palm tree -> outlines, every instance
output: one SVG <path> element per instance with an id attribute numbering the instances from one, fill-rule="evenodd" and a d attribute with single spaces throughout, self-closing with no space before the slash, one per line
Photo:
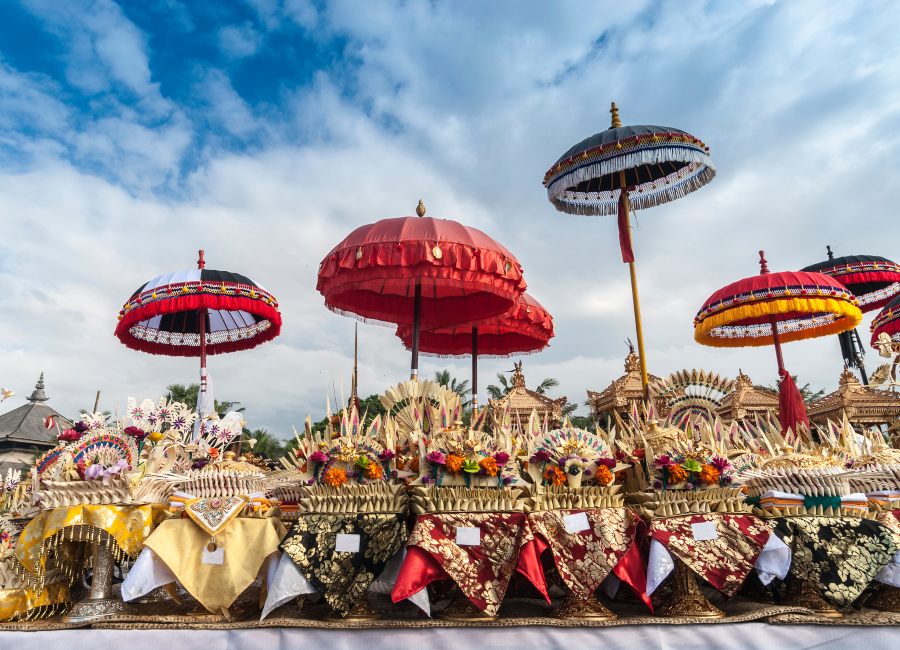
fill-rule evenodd
<path id="1" fill-rule="evenodd" d="M 168 401 L 175 401 L 184 403 L 192 410 L 196 410 L 199 391 L 199 384 L 193 383 L 186 386 L 182 384 L 175 384 L 169 385 L 166 389 L 167 393 L 166 397 Z M 221 418 L 227 413 L 234 410 L 241 412 L 245 410 L 244 407 L 239 407 L 240 402 L 234 401 L 224 401 L 214 400 L 214 408 Z"/>
<path id="2" fill-rule="evenodd" d="M 466 408 L 471 404 L 471 400 L 466 399 L 471 391 L 469 387 L 469 380 L 457 380 L 454 376 L 453 378 L 447 369 L 440 371 L 436 371 L 434 378 L 435 382 L 442 386 L 448 388 L 459 396 L 463 407 Z"/>
<path id="3" fill-rule="evenodd" d="M 491 399 L 497 400 L 509 393 L 512 389 L 512 385 L 506 375 L 510 373 L 497 373 L 498 385 L 491 384 L 487 387 L 487 391 Z M 544 395 L 551 389 L 558 387 L 559 381 L 554 378 L 544 378 L 534 390 L 539 394 Z"/>
<path id="4" fill-rule="evenodd" d="M 804 401 L 807 406 L 820 399 L 825 395 L 826 391 L 825 389 L 814 390 L 808 382 L 801 387 L 798 384 L 798 389 Z M 778 386 L 766 385 L 768 386 L 757 386 L 757 387 L 774 394 L 779 394 L 779 390 Z M 796 385 L 797 383 L 797 375 L 790 374 Z"/>
<path id="5" fill-rule="evenodd" d="M 265 429 L 257 429 L 246 433 L 242 442 L 242 452 L 251 451 L 256 454 L 274 460 L 276 460 L 285 454 L 285 443 L 269 432 Z M 250 448 L 248 441 L 251 438 L 257 440 L 252 450 Z"/>

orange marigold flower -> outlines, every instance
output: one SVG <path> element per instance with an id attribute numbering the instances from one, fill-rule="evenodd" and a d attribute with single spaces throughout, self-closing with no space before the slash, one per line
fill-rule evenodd
<path id="1" fill-rule="evenodd" d="M 498 468 L 497 463 L 494 457 L 489 456 L 485 458 L 480 461 L 479 465 L 486 475 L 493 477 L 497 475 Z"/>
<path id="2" fill-rule="evenodd" d="M 603 465 L 599 465 L 596 470 L 595 475 L 596 482 L 600 485 L 605 486 L 610 485 L 614 481 L 614 477 L 611 471 L 607 467 Z"/>
<path id="3" fill-rule="evenodd" d="M 219 452 L 218 448 L 213 447 L 208 450 L 209 457 L 215 458 L 219 456 Z"/>
<path id="4" fill-rule="evenodd" d="M 382 478 L 384 472 L 382 467 L 379 463 L 371 462 L 365 467 L 365 474 L 367 478 L 375 480 Z"/>
<path id="5" fill-rule="evenodd" d="M 463 456 L 456 454 L 448 454 L 446 461 L 446 470 L 452 474 L 458 474 L 461 472 L 463 463 L 465 459 Z"/>
<path id="6" fill-rule="evenodd" d="M 336 467 L 332 467 L 325 472 L 323 479 L 326 485 L 333 487 L 341 487 L 347 480 L 347 476 L 345 470 Z"/>
<path id="7" fill-rule="evenodd" d="M 700 480 L 707 485 L 713 485 L 718 483 L 720 474 L 717 468 L 710 464 L 704 464 L 700 473 Z"/>
<path id="8" fill-rule="evenodd" d="M 567 481 L 565 472 L 558 467 L 554 465 L 547 468 L 543 474 L 543 478 L 555 486 L 560 486 L 566 484 Z"/>
<path id="9" fill-rule="evenodd" d="M 669 473 L 668 480 L 668 484 L 672 485 L 680 483 L 687 479 L 687 472 L 679 465 L 671 465 L 667 468 Z"/>

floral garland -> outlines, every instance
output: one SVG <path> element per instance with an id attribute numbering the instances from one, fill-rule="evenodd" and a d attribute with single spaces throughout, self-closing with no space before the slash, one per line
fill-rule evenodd
<path id="1" fill-rule="evenodd" d="M 510 485 L 514 479 L 512 474 L 506 472 L 506 466 L 510 459 L 510 455 L 504 451 L 499 451 L 482 456 L 479 451 L 466 455 L 459 453 L 434 450 L 424 456 L 431 472 L 422 477 L 423 484 L 440 486 L 447 475 L 456 476 L 462 476 L 467 486 L 471 485 L 472 476 L 496 478 L 498 487 Z"/>
<path id="2" fill-rule="evenodd" d="M 308 482 L 310 484 L 323 483 L 328 486 L 338 488 L 350 481 L 356 481 L 360 485 L 395 477 L 397 472 L 391 469 L 390 464 L 397 454 L 391 449 L 378 449 L 373 445 L 358 445 L 352 451 L 336 447 L 318 450 L 312 453 L 305 459 L 307 466 L 311 465 L 312 477 Z M 298 449 L 298 458 L 301 453 Z"/>
<path id="3" fill-rule="evenodd" d="M 540 474 L 543 486 L 561 486 L 569 483 L 569 477 L 582 476 L 582 480 L 587 479 L 601 486 L 607 486 L 613 483 L 616 477 L 613 471 L 617 465 L 616 459 L 601 456 L 595 459 L 596 469 L 592 472 L 587 466 L 592 463 L 590 459 L 571 453 L 559 457 L 556 462 L 552 462 L 552 454 L 549 450 L 541 448 L 537 450 L 529 459 L 530 463 L 537 464 L 540 468 Z"/>
<path id="4" fill-rule="evenodd" d="M 691 490 L 714 486 L 723 487 L 730 485 L 733 480 L 733 465 L 725 458 L 716 455 L 708 458 L 678 454 L 662 454 L 653 459 L 653 473 L 656 478 L 653 483 L 654 489 L 686 489 Z"/>

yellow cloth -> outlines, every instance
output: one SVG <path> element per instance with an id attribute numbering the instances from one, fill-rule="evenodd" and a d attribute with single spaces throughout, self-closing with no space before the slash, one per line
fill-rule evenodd
<path id="1" fill-rule="evenodd" d="M 63 603 L 69 599 L 68 587 L 62 584 L 54 584 L 39 590 L 26 589 L 22 588 L 0 589 L 0 621 L 7 621 L 15 617 L 22 617 L 35 608 Z"/>
<path id="2" fill-rule="evenodd" d="M 43 575 L 45 556 L 43 549 L 44 542 L 66 528 L 84 526 L 100 529 L 109 534 L 123 552 L 132 557 L 136 557 L 153 528 L 165 515 L 165 506 L 157 504 L 143 505 L 81 505 L 57 508 L 42 512 L 29 522 L 19 537 L 15 552 L 19 561 L 28 572 L 39 576 Z"/>
<path id="3" fill-rule="evenodd" d="M 210 536 L 190 519 L 167 520 L 161 523 L 145 543 L 170 569 L 184 588 L 208 610 L 216 613 L 232 604 L 242 592 L 253 583 L 267 557 L 278 550 L 279 543 L 287 531 L 279 519 L 273 517 L 263 518 L 237 517 L 215 535 L 216 545 L 224 550 L 224 564 L 202 564 L 202 555 L 210 541 Z"/>

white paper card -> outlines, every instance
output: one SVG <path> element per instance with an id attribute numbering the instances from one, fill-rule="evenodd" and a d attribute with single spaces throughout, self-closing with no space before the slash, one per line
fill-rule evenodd
<path id="1" fill-rule="evenodd" d="M 356 534 L 337 534 L 336 537 L 335 552 L 345 552 L 358 553 L 360 549 L 360 535 Z"/>
<path id="2" fill-rule="evenodd" d="M 716 523 L 713 521 L 706 521 L 702 522 L 691 524 L 693 536 L 695 541 L 701 541 L 714 540 L 718 538 Z"/>
<path id="3" fill-rule="evenodd" d="M 481 531 L 479 527 L 456 527 L 456 543 L 461 546 L 480 546 Z"/>
<path id="4" fill-rule="evenodd" d="M 205 547 L 202 552 L 201 564 L 220 565 L 224 564 L 224 547 L 219 547 L 211 552 Z"/>
<path id="5" fill-rule="evenodd" d="M 567 533 L 572 534 L 579 533 L 583 531 L 590 530 L 591 527 L 585 512 L 579 512 L 577 513 L 569 514 L 564 517 L 564 526 Z"/>

